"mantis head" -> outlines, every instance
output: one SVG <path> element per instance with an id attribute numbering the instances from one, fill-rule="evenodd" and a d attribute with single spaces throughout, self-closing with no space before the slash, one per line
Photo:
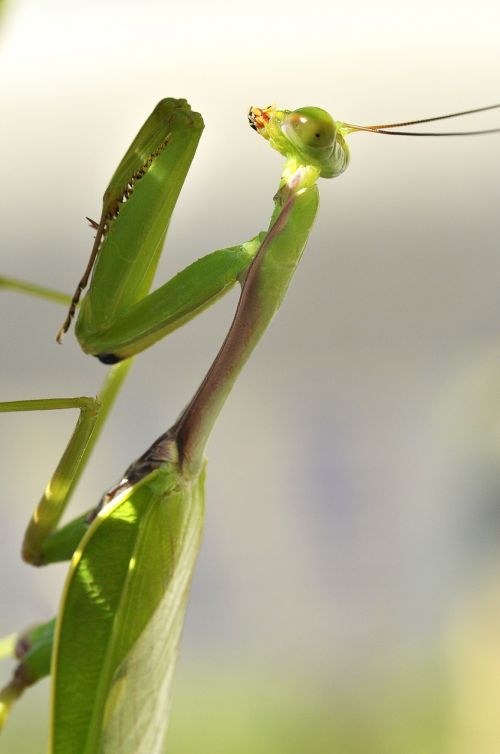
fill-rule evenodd
<path id="1" fill-rule="evenodd" d="M 349 152 L 344 136 L 354 132 L 367 132 L 392 135 L 415 136 L 451 136 L 492 134 L 500 132 L 498 127 L 467 131 L 420 131 L 394 130 L 399 128 L 480 113 L 500 108 L 500 104 L 486 106 L 449 114 L 385 124 L 361 126 L 335 120 L 323 109 L 310 106 L 291 111 L 280 111 L 271 106 L 265 108 L 251 107 L 248 116 L 251 127 L 269 141 L 272 147 L 286 157 L 287 161 L 283 175 L 285 179 L 299 169 L 301 174 L 307 174 L 305 181 L 312 185 L 318 177 L 331 178 L 339 175 L 347 168 L 349 161 Z"/>
<path id="2" fill-rule="evenodd" d="M 317 174 L 326 179 L 338 176 L 346 169 L 349 161 L 349 150 L 341 132 L 340 127 L 326 111 L 320 108 L 309 106 L 292 111 L 286 110 L 280 111 L 270 106 L 266 108 L 251 107 L 248 116 L 251 127 L 268 140 L 272 147 L 282 154 L 287 160 L 287 168 L 296 169 L 300 166 L 316 168 Z"/>

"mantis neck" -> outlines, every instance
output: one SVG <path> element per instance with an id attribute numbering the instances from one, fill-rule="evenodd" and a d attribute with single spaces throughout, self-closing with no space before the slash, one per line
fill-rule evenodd
<path id="1" fill-rule="evenodd" d="M 301 167 L 292 174 L 286 171 L 275 199 L 275 207 L 270 226 L 246 275 L 233 321 L 221 347 L 198 390 L 172 429 L 172 433 L 176 439 L 182 468 L 187 477 L 196 476 L 202 465 L 205 446 L 216 420 L 241 370 L 281 304 L 302 254 L 317 211 L 319 199 L 318 190 L 310 169 Z"/>

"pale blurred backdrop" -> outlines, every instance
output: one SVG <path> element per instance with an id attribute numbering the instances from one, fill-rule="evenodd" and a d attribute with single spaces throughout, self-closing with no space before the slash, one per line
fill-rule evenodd
<path id="1" fill-rule="evenodd" d="M 320 185 L 321 208 L 310 242 L 285 304 L 239 380 L 209 443 L 206 532 L 192 591 L 180 658 L 168 754 L 341 754 L 496 754 L 500 749 L 500 259 L 500 136 L 432 140 L 357 134 L 351 137 L 352 162 L 346 175 Z M 246 239 L 267 225 L 282 161 L 246 124 L 248 105 L 321 106 L 338 118 L 361 124 L 424 117 L 500 101 L 500 7 L 497 2 L 355 2 L 199 2 L 12 0 L 0 20 L 1 273 L 72 292 L 86 264 L 93 236 L 83 217 L 99 217 L 103 189 L 138 128 L 160 97 L 185 97 L 204 115 L 206 128 L 173 219 L 157 281 L 162 281 L 202 253 Z M 147 446 L 173 422 L 203 376 L 229 324 L 237 298 L 235 292 L 204 315 L 139 357 L 75 497 L 73 512 L 89 508 Z M 29 569 L 18 556 L 24 526 L 72 430 L 74 413 L 1 415 L 0 635 L 49 617 L 56 611 L 65 568 Z M 60 348 L 54 338 L 65 311 L 59 306 L 1 291 L 1 400 L 96 393 L 106 367 L 81 353 L 71 332 Z M 19 702 L 0 745 L 5 754 L 46 752 L 47 682 Z M 500 124 L 495 112 L 455 123 L 464 129 Z"/>

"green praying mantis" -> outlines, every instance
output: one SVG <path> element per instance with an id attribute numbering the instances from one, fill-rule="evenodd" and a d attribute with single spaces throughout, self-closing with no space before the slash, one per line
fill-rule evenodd
<path id="1" fill-rule="evenodd" d="M 155 291 L 149 293 L 171 216 L 203 130 L 203 119 L 182 99 L 162 99 L 141 128 L 106 188 L 100 222 L 90 221 L 96 233 L 90 260 L 73 298 L 16 281 L 1 279 L 3 286 L 69 303 L 69 312 L 56 338 L 61 341 L 78 309 L 75 333 L 84 351 L 111 365 L 97 398 L 46 399 L 1 403 L 0 411 L 79 409 L 76 428 L 27 528 L 23 546 L 23 559 L 36 565 L 72 560 L 57 619 L 29 630 L 0 645 L 0 653 L 17 655 L 18 665 L 9 684 L 0 693 L 0 724 L 5 720 L 12 704 L 28 687 L 49 674 L 52 678 L 50 754 L 156 754 L 162 750 L 167 724 L 172 679 L 189 587 L 202 536 L 206 442 L 226 399 L 244 365 L 281 304 L 299 262 L 319 206 L 318 179 L 337 177 L 348 167 L 349 155 L 346 137 L 356 131 L 405 135 L 416 133 L 397 128 L 500 108 L 496 105 L 438 117 L 389 124 L 359 126 L 334 120 L 326 111 L 312 106 L 283 112 L 273 107 L 249 109 L 249 124 L 286 158 L 268 228 L 242 244 L 212 252 L 193 263 Z M 59 523 L 134 356 L 202 312 L 238 282 L 242 290 L 227 336 L 195 395 L 170 429 L 124 472 L 123 478 L 104 495 L 97 507 L 58 529 Z M 457 135 L 465 132 L 418 133 L 414 135 Z M 499 128 L 464 133 L 499 133 Z M 87 294 L 79 302 L 92 274 Z"/>

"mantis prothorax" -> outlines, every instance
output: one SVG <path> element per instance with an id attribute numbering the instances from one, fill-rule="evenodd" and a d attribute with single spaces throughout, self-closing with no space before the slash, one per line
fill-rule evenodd
<path id="1" fill-rule="evenodd" d="M 81 304 L 75 331 L 83 349 L 108 363 L 121 362 L 110 370 L 99 398 L 57 399 L 0 404 L 0 411 L 74 407 L 80 409 L 80 418 L 67 449 L 27 530 L 23 553 L 28 561 L 41 564 L 67 559 L 72 560 L 56 624 L 52 621 L 0 646 L 0 652 L 16 652 L 20 663 L 11 682 L 0 695 L 0 719 L 25 688 L 52 671 L 52 719 L 50 751 L 54 754 L 155 754 L 161 751 L 166 727 L 170 688 L 189 585 L 201 539 L 204 498 L 204 450 L 210 432 L 238 374 L 279 307 L 302 254 L 318 208 L 317 178 L 339 176 L 350 162 L 345 136 L 356 131 L 400 134 L 396 128 L 455 116 L 444 116 L 395 124 L 360 126 L 334 121 L 326 111 L 311 106 L 284 112 L 271 107 L 249 109 L 250 125 L 286 158 L 268 230 L 238 246 L 217 251 L 198 260 L 153 293 L 149 292 L 173 208 L 194 154 L 204 124 L 184 100 L 161 100 L 137 135 L 107 188 L 90 262 L 74 296 L 58 340 L 67 329 L 95 264 L 89 289 Z M 198 314 L 238 281 L 242 289 L 234 319 L 217 356 L 196 393 L 175 424 L 126 470 L 122 480 L 104 496 L 97 508 L 56 531 L 57 525 L 133 356 Z M 2 280 L 4 285 L 28 291 L 22 282 Z M 57 299 L 56 294 L 35 288 L 30 291 Z M 467 113 L 500 107 L 496 105 Z"/>

